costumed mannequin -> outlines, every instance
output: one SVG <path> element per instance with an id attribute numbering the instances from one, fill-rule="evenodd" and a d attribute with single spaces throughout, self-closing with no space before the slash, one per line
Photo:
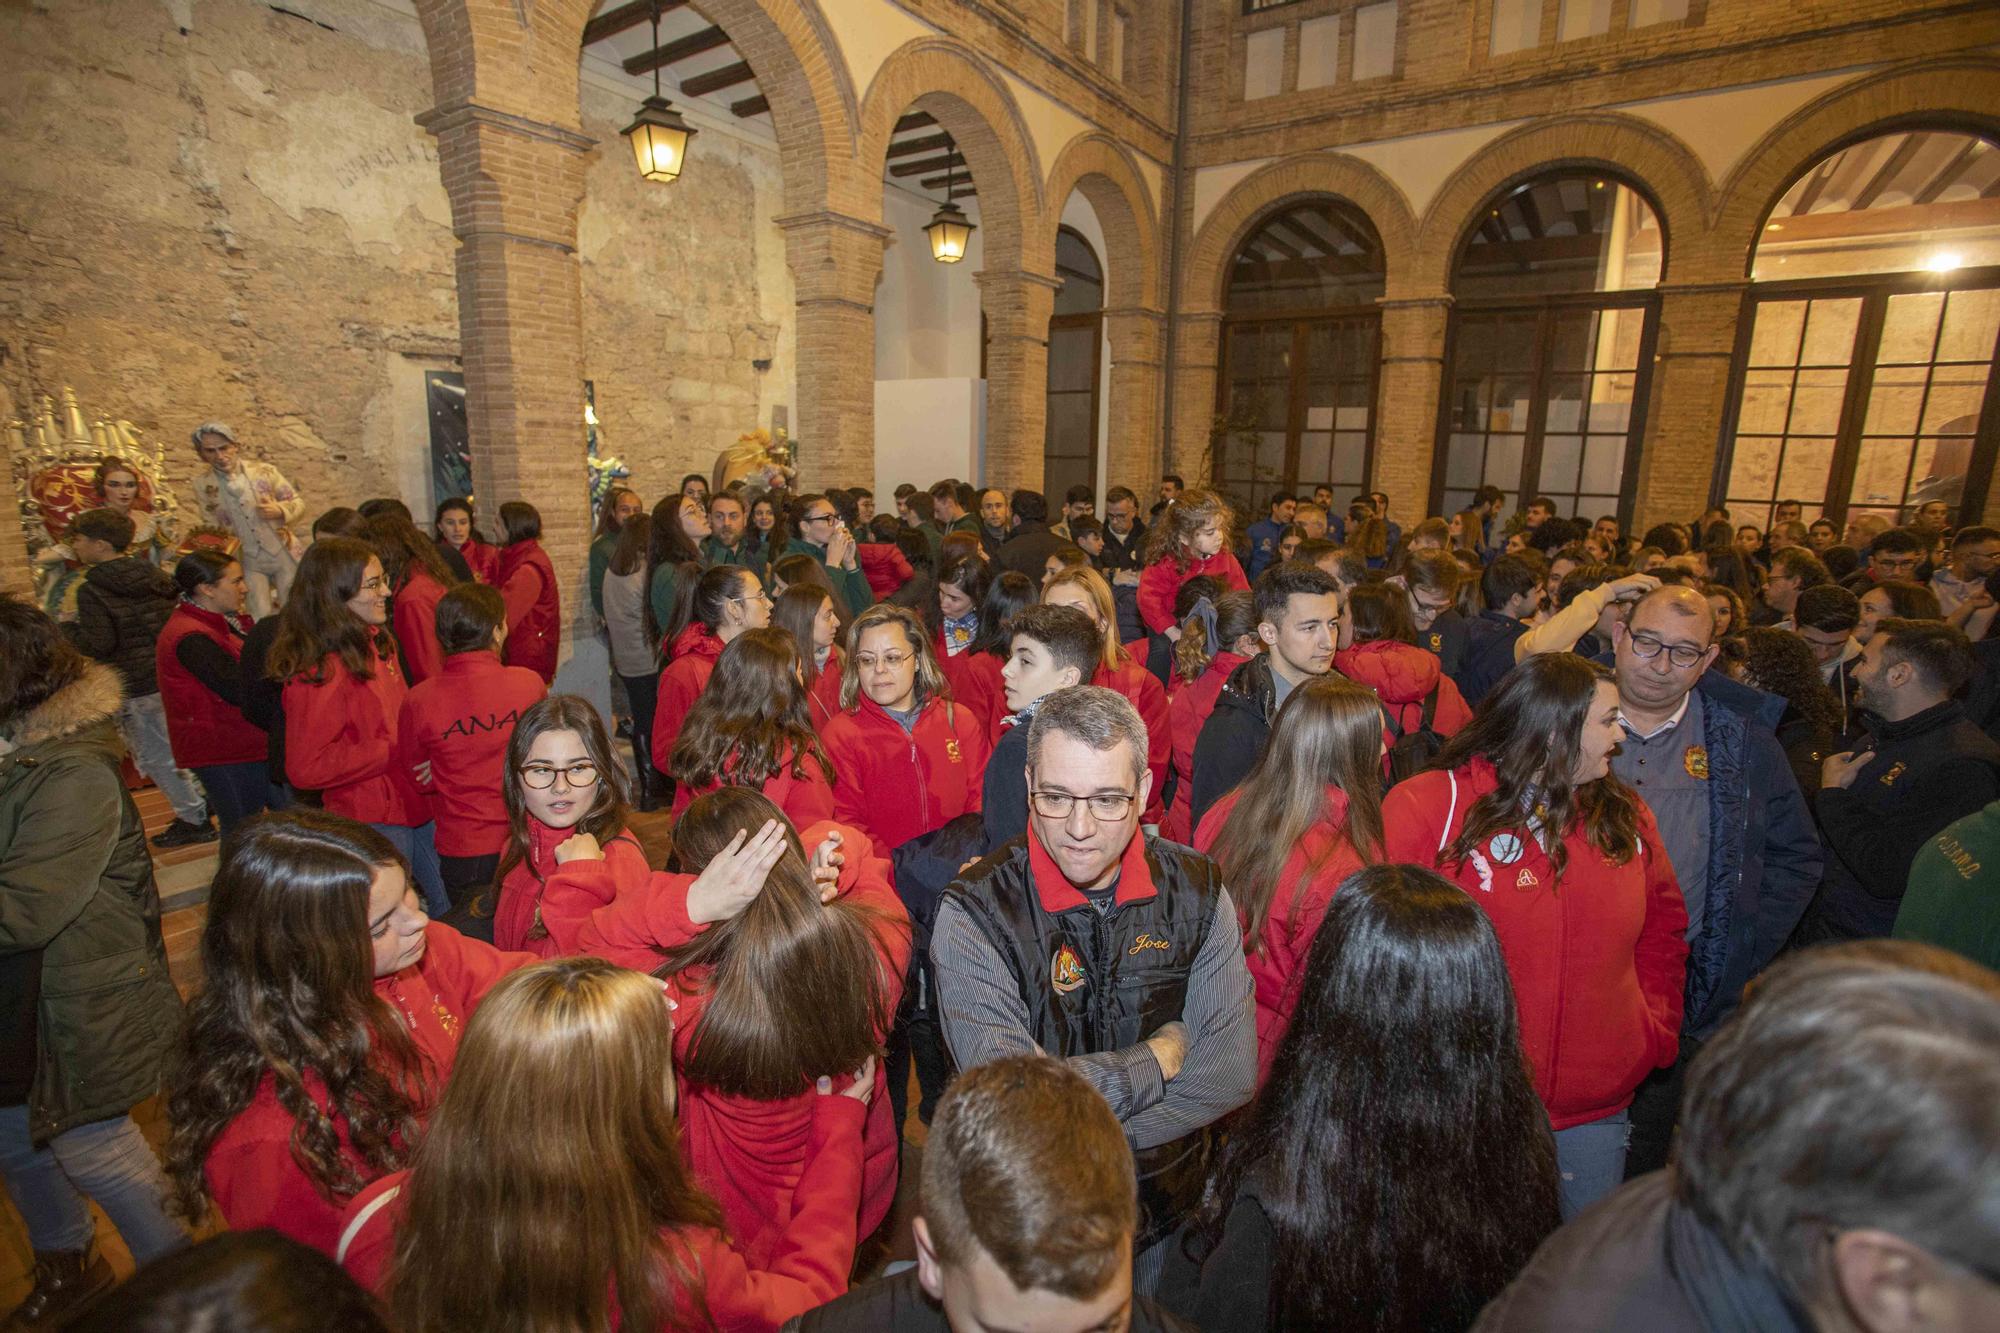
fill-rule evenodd
<path id="1" fill-rule="evenodd" d="M 192 443 L 208 467 L 194 479 L 194 490 L 205 521 L 234 533 L 241 543 L 241 560 L 249 589 L 249 611 L 259 620 L 275 611 L 287 595 L 304 547 L 292 528 L 302 519 L 305 504 L 279 470 L 271 463 L 240 458 L 238 441 L 228 426 L 211 420 L 191 432 Z"/>

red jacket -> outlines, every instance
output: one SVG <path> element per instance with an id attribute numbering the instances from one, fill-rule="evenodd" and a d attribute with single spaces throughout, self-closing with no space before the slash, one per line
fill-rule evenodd
<path id="1" fill-rule="evenodd" d="M 410 689 L 401 707 L 397 729 L 396 762 L 407 774 L 420 762 L 431 763 L 431 782 L 419 785 L 436 822 L 436 850 L 447 857 L 478 857 L 501 851 L 508 837 L 508 820 L 503 793 L 506 753 L 519 716 L 547 695 L 541 676 L 525 668 L 504 666 L 491 651 L 471 651 L 448 656 L 438 674 Z"/>
<path id="2" fill-rule="evenodd" d="M 302 675 L 284 683 L 281 698 L 286 727 L 286 774 L 293 786 L 320 791 L 325 809 L 360 821 L 416 828 L 430 822 L 432 816 L 408 769 L 395 762 L 397 727 L 407 689 L 395 655 L 375 659 L 371 678 L 356 678 L 335 653 L 321 663 L 323 678 L 317 685 Z M 371 638 L 379 642 L 380 631 L 371 630 Z"/>
<path id="3" fill-rule="evenodd" d="M 1340 788 L 1328 786 L 1326 818 L 1310 827 L 1285 861 L 1257 946 L 1245 939 L 1246 963 L 1254 983 L 1258 1053 L 1258 1087 L 1263 1086 L 1276 1050 L 1287 1030 L 1298 1001 L 1306 960 L 1337 887 L 1367 863 L 1346 837 L 1347 796 Z M 1240 788 L 1223 796 L 1205 813 L 1192 843 L 1203 854 L 1210 853 L 1238 800 Z M 1239 907 L 1239 923 L 1246 921 Z"/>
<path id="4" fill-rule="evenodd" d="M 505 662 L 535 670 L 547 684 L 553 682 L 559 654 L 561 630 L 560 598 L 553 564 L 537 540 L 515 542 L 501 549 L 496 579 L 506 605 L 508 631 L 503 650 Z"/>
<path id="5" fill-rule="evenodd" d="M 804 1143 L 805 1162 L 796 1191 L 799 1203 L 761 1259 L 736 1249 L 725 1234 L 709 1228 L 688 1228 L 665 1233 L 689 1272 L 698 1275 L 700 1302 L 683 1298 L 670 1328 L 713 1327 L 725 1333 L 768 1333 L 845 1292 L 857 1242 L 855 1215 L 861 1184 L 859 1133 L 864 1109 L 850 1097 L 815 1095 Z M 398 1228 L 408 1206 L 401 1189 L 410 1173 L 398 1172 L 380 1179 L 356 1196 L 340 1221 L 347 1242 L 341 1259 L 350 1276 L 377 1295 L 382 1294 Z"/>
<path id="6" fill-rule="evenodd" d="M 1397 785 L 1384 801 L 1385 861 L 1431 865 L 1466 889 L 1493 921 L 1515 989 L 1522 1041 L 1541 1097 L 1557 1130 L 1605 1118 L 1629 1105 L 1635 1087 L 1653 1068 L 1669 1066 L 1677 1056 L 1687 950 L 1685 905 L 1651 812 L 1640 803 L 1640 854 L 1616 867 L 1576 830 L 1566 837 L 1568 866 L 1560 886 L 1536 837 L 1525 829 L 1494 837 L 1463 864 L 1441 863 L 1440 847 L 1457 835 L 1473 802 L 1498 787 L 1493 765 L 1483 758 L 1454 771 L 1425 771 Z"/>
<path id="7" fill-rule="evenodd" d="M 395 594 L 392 625 L 401 646 L 412 686 L 440 673 L 446 656 L 436 634 L 436 608 L 448 590 L 418 565 L 412 563 L 403 585 Z"/>
<path id="8" fill-rule="evenodd" d="M 291 1144 L 296 1119 L 278 1101 L 275 1076 L 265 1074 L 249 1104 L 221 1131 L 204 1162 L 204 1179 L 226 1222 L 235 1230 L 265 1227 L 331 1255 L 340 1231 L 340 1215 L 346 1200 L 323 1195 L 293 1158 Z M 507 973 L 538 960 L 532 955 L 502 952 L 434 921 L 425 929 L 426 953 L 413 965 L 373 983 L 375 991 L 404 1022 L 428 1066 L 418 1094 L 420 1116 L 426 1116 L 448 1076 L 463 1027 L 487 992 Z M 333 1127 L 344 1155 L 365 1176 L 367 1169 L 350 1144 L 346 1122 L 336 1116 Z M 324 1110 L 325 1089 L 314 1074 L 304 1076 L 308 1095 Z"/>
<path id="9" fill-rule="evenodd" d="M 1142 620 L 1151 632 L 1159 634 L 1175 624 L 1174 605 L 1180 588 L 1190 579 L 1204 575 L 1221 579 L 1225 591 L 1248 588 L 1249 584 L 1235 556 L 1225 550 L 1181 569 L 1171 557 L 1147 565 L 1141 574 L 1136 596 Z"/>
<path id="10" fill-rule="evenodd" d="M 629 830 L 622 831 L 602 848 L 603 859 L 578 859 L 558 864 L 554 850 L 578 831 L 574 828 L 552 828 L 527 814 L 528 855 L 503 878 L 494 910 L 494 943 L 500 948 L 526 951 L 547 959 L 585 951 L 578 939 L 589 911 L 616 896 L 621 886 L 640 884 L 652 872 L 642 848 Z"/>
<path id="11" fill-rule="evenodd" d="M 213 641 L 233 662 L 239 659 L 243 641 L 251 626 L 248 617 L 239 616 L 232 620 L 182 601 L 168 618 L 155 644 L 155 670 L 175 764 L 188 768 L 264 761 L 269 743 L 265 732 L 243 716 L 239 706 L 226 700 L 188 670 L 178 659 L 180 641 L 193 635 Z"/>
<path id="12" fill-rule="evenodd" d="M 764 1263 L 783 1239 L 785 1222 L 803 1188 L 812 1112 L 818 1094 L 810 1092 L 773 1102 L 723 1094 L 685 1082 L 680 1104 L 684 1146 L 697 1176 L 721 1203 L 727 1227 L 754 1266 Z M 697 938 L 705 928 L 689 921 L 685 899 L 694 876 L 658 873 L 602 901 L 585 919 L 579 935 L 580 949 L 626 967 L 651 971 L 666 953 Z M 840 893 L 880 913 L 876 937 L 892 1001 L 898 1001 L 911 949 L 908 916 L 890 881 L 890 865 L 863 831 L 836 823 L 819 823 L 800 830 L 801 842 L 809 851 L 835 830 L 843 836 Z M 901 1139 L 885 1088 L 878 1087 L 869 1107 L 858 1233 L 870 1234 L 888 1213 L 896 1188 Z M 676 1058 L 686 1060 L 708 998 L 705 969 L 689 969 L 670 978 L 667 989 L 674 1001 Z"/>
<path id="13" fill-rule="evenodd" d="M 1231 671 L 1249 659 L 1224 649 L 1213 658 L 1201 676 L 1190 682 L 1182 682 L 1170 692 L 1168 707 L 1171 766 L 1176 778 L 1173 798 L 1159 829 L 1162 837 L 1188 845 L 1194 837 L 1191 809 L 1193 753 L 1201 730 L 1216 706 L 1216 701 Z"/>
<path id="14" fill-rule="evenodd" d="M 805 776 L 795 778 L 789 752 L 778 773 L 768 777 L 758 786 L 759 790 L 779 808 L 797 829 L 832 818 L 834 814 L 833 788 L 820 764 L 810 757 L 802 766 Z M 724 784 L 713 781 L 697 790 L 683 781 L 676 784 L 672 812 L 677 819 L 697 797 L 717 790 Z"/>
<path id="15" fill-rule="evenodd" d="M 1159 824 L 1164 816 L 1163 802 L 1172 747 L 1172 732 L 1165 689 L 1160 681 L 1121 649 L 1119 666 L 1108 669 L 1100 667 L 1091 681 L 1092 685 L 1111 689 L 1128 699 L 1138 711 L 1148 733 L 1147 765 L 1152 778 L 1151 790 L 1142 819 L 1143 823 Z"/>
<path id="16" fill-rule="evenodd" d="M 457 548 L 476 580 L 494 586 L 498 586 L 500 574 L 500 549 L 476 538 L 471 538 L 461 547 Z"/>
<path id="17" fill-rule="evenodd" d="M 857 543 L 857 556 L 862 572 L 877 600 L 883 600 L 907 583 L 914 575 L 914 570 L 900 549 L 892 543 Z"/>
<path id="18" fill-rule="evenodd" d="M 668 665 L 660 674 L 652 732 L 652 763 L 663 773 L 668 772 L 674 745 L 687 715 L 707 684 L 725 645 L 708 627 L 696 620 L 681 632 L 670 647 Z"/>
<path id="19" fill-rule="evenodd" d="M 826 724 L 841 711 L 840 702 L 844 664 L 840 649 L 836 646 L 830 654 L 827 663 L 819 671 L 808 688 L 808 700 L 813 726 L 816 732 L 822 732 Z"/>
<path id="20" fill-rule="evenodd" d="M 1430 729 L 1442 738 L 1450 738 L 1471 721 L 1473 716 L 1454 681 L 1443 673 L 1439 657 L 1420 648 L 1383 638 L 1336 652 L 1333 665 L 1338 673 L 1375 691 L 1381 703 L 1388 709 L 1405 735 L 1421 726 L 1424 700 L 1434 687 L 1438 692 Z"/>
<path id="21" fill-rule="evenodd" d="M 988 653 L 967 650 L 954 657 L 939 656 L 940 664 L 955 703 L 973 713 L 986 733 L 990 748 L 1001 730 L 1001 722 L 1009 714 L 1001 675 L 1004 659 Z"/>
<path id="22" fill-rule="evenodd" d="M 984 770 L 990 751 L 982 719 L 946 699 L 933 698 L 924 705 L 911 732 L 905 733 L 900 724 L 865 694 L 858 694 L 854 707 L 831 720 L 823 731 L 822 741 L 835 767 L 835 819 L 863 830 L 880 846 L 890 850 L 961 815 L 981 811 Z"/>

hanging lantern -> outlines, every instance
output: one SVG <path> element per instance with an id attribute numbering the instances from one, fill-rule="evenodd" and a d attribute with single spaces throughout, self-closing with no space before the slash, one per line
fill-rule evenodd
<path id="1" fill-rule="evenodd" d="M 970 235 L 976 228 L 951 198 L 955 180 L 955 169 L 948 165 L 946 201 L 936 212 L 931 222 L 923 229 L 930 238 L 933 257 L 938 263 L 956 264 L 965 257 Z M 947 137 L 948 162 L 955 155 L 955 147 Z"/>
<path id="2" fill-rule="evenodd" d="M 621 132 L 632 143 L 639 172 L 647 181 L 670 182 L 679 176 L 684 166 L 688 141 L 697 132 L 661 94 L 659 65 L 653 69 L 654 93 L 643 101 L 632 123 Z M 659 3 L 654 0 L 651 17 L 654 52 L 659 49 Z"/>

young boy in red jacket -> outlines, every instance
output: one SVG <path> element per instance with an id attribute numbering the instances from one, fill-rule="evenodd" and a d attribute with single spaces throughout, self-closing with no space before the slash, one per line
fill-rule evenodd
<path id="1" fill-rule="evenodd" d="M 503 793 L 505 759 L 513 730 L 521 714 L 545 697 L 548 689 L 538 671 L 501 663 L 507 631 L 505 600 L 497 590 L 482 584 L 463 584 L 449 591 L 438 603 L 435 630 L 445 656 L 440 673 L 412 687 L 401 707 L 397 735 L 397 756 L 429 803 L 435 822 L 441 876 L 454 908 L 492 879 L 510 828 Z"/>

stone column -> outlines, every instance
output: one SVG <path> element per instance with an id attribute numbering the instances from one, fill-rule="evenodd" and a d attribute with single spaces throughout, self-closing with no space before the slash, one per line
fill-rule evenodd
<path id="1" fill-rule="evenodd" d="M 1632 530 L 1641 531 L 1654 524 L 1699 513 L 1705 508 L 1717 460 L 1720 429 L 1728 404 L 1730 371 L 1746 282 L 1728 282 L 1663 285 L 1653 370 L 1638 475 L 1624 478 L 1625 487 L 1637 497 Z"/>
<path id="2" fill-rule="evenodd" d="M 491 533 L 500 502 L 526 498 L 543 516 L 543 544 L 555 565 L 569 623 L 565 649 L 590 630 L 583 580 L 591 524 L 584 412 L 580 271 L 575 251 L 586 154 L 594 142 L 574 130 L 463 101 L 425 113 L 417 120 L 438 138 L 440 167 L 460 245 L 455 266 L 474 480 L 484 524 Z"/>
<path id="3" fill-rule="evenodd" d="M 1438 294 L 1384 299 L 1378 302 L 1382 312 L 1381 366 L 1376 408 L 1375 454 L 1372 487 L 1390 496 L 1390 513 L 1406 530 L 1428 515 L 1445 341 L 1451 300 L 1450 295 Z M 1335 497 L 1343 505 L 1348 497 Z"/>
<path id="4" fill-rule="evenodd" d="M 885 242 L 892 229 L 841 213 L 821 212 L 776 219 L 785 234 L 788 263 L 795 281 L 798 406 L 796 427 L 801 485 L 813 488 L 872 480 L 874 473 L 874 418 L 875 344 L 873 303 Z"/>
<path id="5" fill-rule="evenodd" d="M 987 323 L 986 388 L 986 424 L 983 471 L 986 485 L 1002 488 L 1042 489 L 1046 414 L 1048 329 L 1058 282 L 1054 277 L 1020 271 L 988 271 L 975 274 Z"/>
<path id="6" fill-rule="evenodd" d="M 1108 413 L 1107 484 L 1124 484 L 1143 497 L 1153 495 L 1162 469 L 1159 428 L 1164 318 L 1160 311 L 1131 308 L 1106 310 L 1103 315 L 1111 359 Z"/>
<path id="7" fill-rule="evenodd" d="M 1181 475 L 1190 486 L 1212 480 L 1211 433 L 1217 410 L 1217 378 L 1221 351 L 1220 332 L 1222 317 L 1219 312 L 1192 312 L 1181 315 L 1167 391 L 1174 396 L 1174 437 L 1169 443 L 1170 470 Z"/>

